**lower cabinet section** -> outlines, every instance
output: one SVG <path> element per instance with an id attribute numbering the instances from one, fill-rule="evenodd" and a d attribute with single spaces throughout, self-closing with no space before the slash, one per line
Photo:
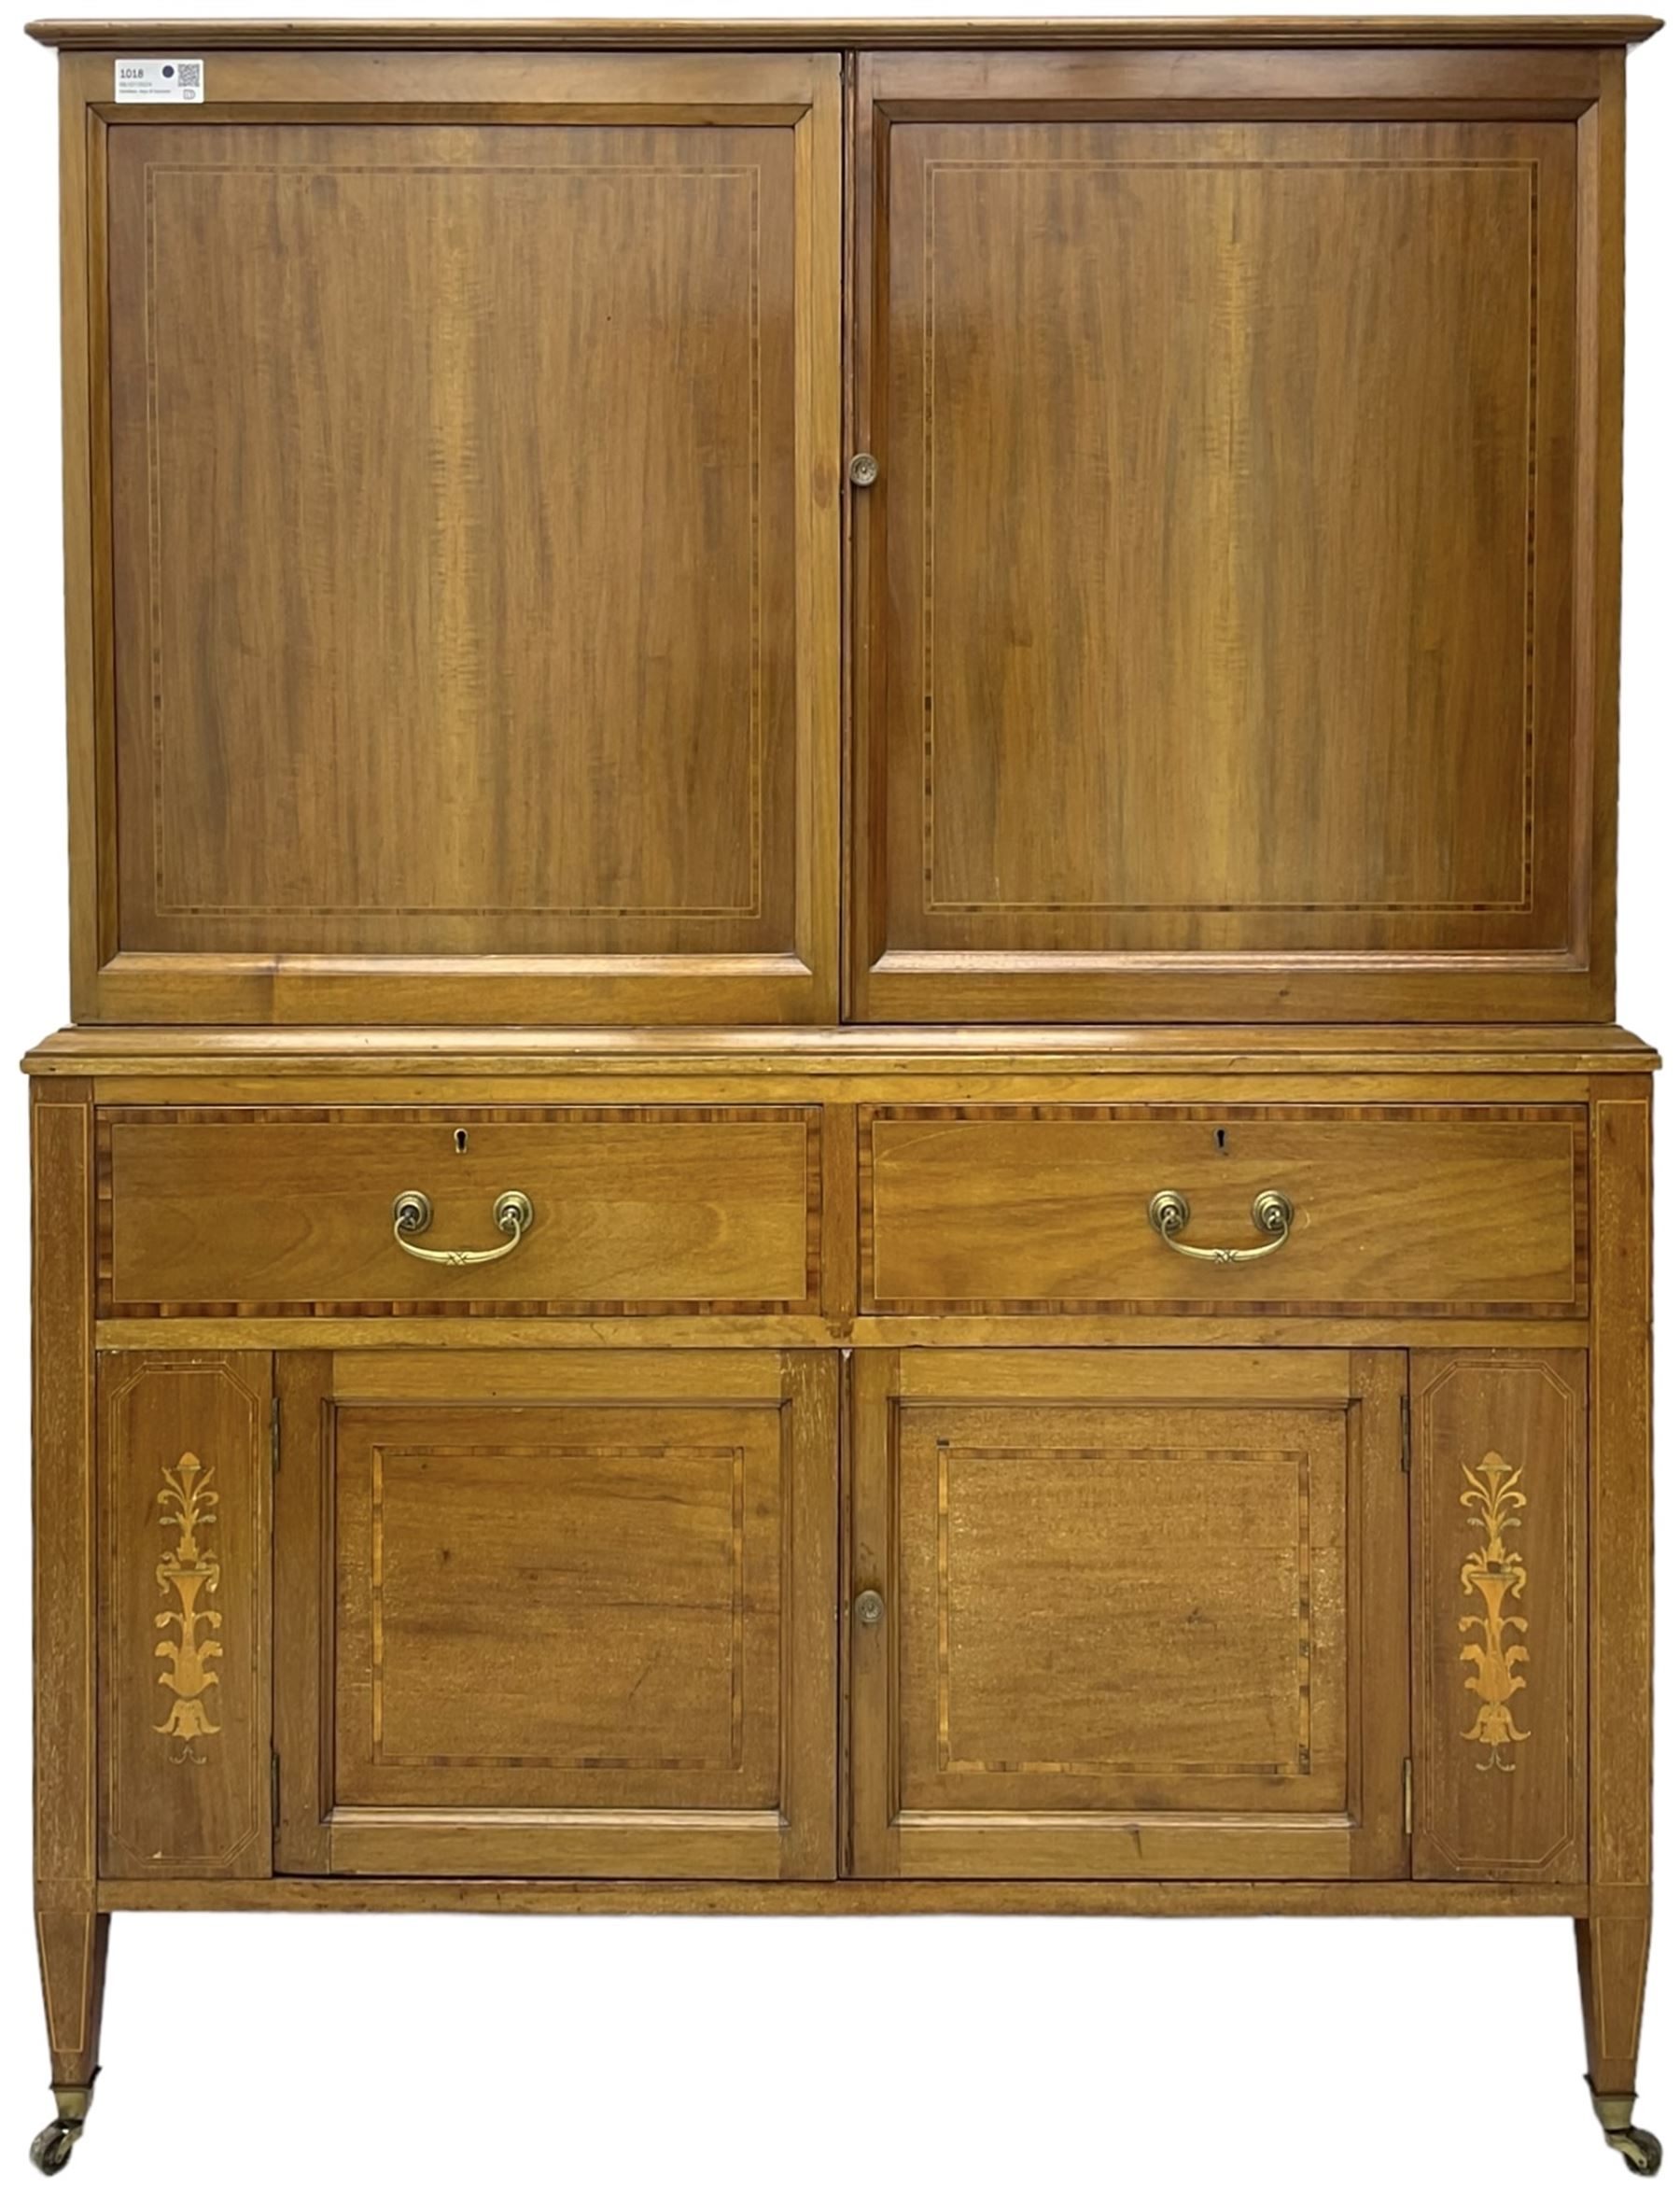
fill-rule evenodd
<path id="1" fill-rule="evenodd" d="M 100 1356 L 100 1872 L 116 1880 L 315 1876 L 807 1880 L 1581 1881 L 1586 1877 L 1586 1355 L 1572 1351 L 1015 1350 L 1012 1349 L 126 1352 Z"/>
<path id="2" fill-rule="evenodd" d="M 927 1350 L 863 1358 L 859 1373 L 854 1522 L 853 1744 L 852 1864 L 859 1874 L 921 1876 L 1390 1877 L 1405 1872 L 1404 1789 L 1407 1747 L 1406 1499 L 1401 1460 L 1404 1354 L 1328 1353 L 1003 1353 Z"/>

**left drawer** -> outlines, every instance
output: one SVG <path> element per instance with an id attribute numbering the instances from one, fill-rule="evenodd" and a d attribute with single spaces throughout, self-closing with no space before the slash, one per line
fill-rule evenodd
<path id="1" fill-rule="evenodd" d="M 821 1110 L 819 1105 L 725 1106 L 106 1108 L 99 1116 L 99 1295 L 102 1314 L 365 1314 L 399 1312 L 633 1314 L 815 1312 L 820 1300 Z M 403 1194 L 424 1195 L 423 1222 L 397 1234 L 395 1206 Z M 529 1222 L 514 1234 L 502 1197 L 519 1194 L 528 1205 Z"/>

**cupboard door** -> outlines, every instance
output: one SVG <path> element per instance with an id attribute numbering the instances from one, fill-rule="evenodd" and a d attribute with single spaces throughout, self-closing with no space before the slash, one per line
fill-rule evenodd
<path id="1" fill-rule="evenodd" d="M 114 122 L 106 133 L 115 809 L 100 1014 L 322 1020 L 728 1022 L 833 1017 L 837 1000 L 838 63 L 795 57 L 574 61 L 551 104 L 459 122 L 405 112 L 222 120 L 211 110 Z"/>
<path id="2" fill-rule="evenodd" d="M 1407 1747 L 1406 1503 L 1399 1445 L 1404 1356 L 1388 1353 L 917 1352 L 857 1354 L 852 1576 L 852 1870 L 862 1875 L 996 1877 L 1385 1877 L 1406 1873 L 1402 1770 Z"/>
<path id="3" fill-rule="evenodd" d="M 1204 120 L 1113 119 L 1163 57 L 1002 57 L 979 73 L 961 58 L 879 55 L 864 64 L 860 433 L 881 468 L 861 512 L 854 1005 L 873 1019 L 1608 1015 L 1607 905 L 1588 942 L 1595 832 L 1610 832 L 1609 734 L 1582 679 L 1593 581 L 1578 482 L 1577 406 L 1595 404 L 1596 241 L 1577 235 L 1577 175 L 1589 175 L 1598 143 L 1570 119 L 1350 120 L 1365 60 L 1339 58 L 1340 114 L 1315 57 L 1267 56 L 1274 93 L 1298 92 L 1313 119 L 1255 119 L 1248 57 L 1170 56 L 1211 89 Z"/>
<path id="4" fill-rule="evenodd" d="M 1447 1350 L 1412 1355 L 1414 1616 L 1413 1639 L 1417 1773 L 1416 1872 L 1426 1878 L 1582 1881 L 1587 1873 L 1587 1356 L 1578 1351 Z"/>
<path id="5" fill-rule="evenodd" d="M 833 1873 L 837 1363 L 822 1354 L 467 1354 L 283 1357 L 282 1568 L 301 1592 L 281 1616 L 282 1868 L 350 1873 L 800 1878 Z"/>

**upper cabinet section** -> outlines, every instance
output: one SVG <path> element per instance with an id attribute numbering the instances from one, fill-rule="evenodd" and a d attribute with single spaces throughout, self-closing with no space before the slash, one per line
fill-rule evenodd
<path id="1" fill-rule="evenodd" d="M 861 191 L 874 214 L 858 234 L 859 434 L 880 468 L 859 510 L 855 1007 L 872 1018 L 1497 1017 L 1608 1014 L 1611 997 L 1618 401 L 1620 55 L 1410 53 L 867 56 L 860 72 Z"/>
<path id="2" fill-rule="evenodd" d="M 1641 21 L 1041 24 L 1037 26 L 287 25 L 41 27 L 61 56 L 76 1017 L 82 1021 L 522 1025 L 1607 1019 L 1613 1006 L 1624 46 Z M 126 55 L 199 63 L 198 100 L 118 96 Z"/>
<path id="3" fill-rule="evenodd" d="M 110 105 L 112 63 L 77 64 L 88 82 L 93 503 L 97 683 L 96 948 L 81 974 L 77 1010 L 101 1016 L 649 1022 L 833 1018 L 838 1006 L 839 63 L 836 56 L 375 60 L 207 57 L 204 106 Z"/>

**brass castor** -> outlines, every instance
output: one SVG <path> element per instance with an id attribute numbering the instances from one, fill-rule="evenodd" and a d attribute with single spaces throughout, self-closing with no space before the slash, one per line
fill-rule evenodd
<path id="1" fill-rule="evenodd" d="M 63 2170 L 83 2131 L 93 2094 L 92 2082 L 84 2084 L 53 2086 L 58 2116 L 35 2138 L 30 2148 L 30 2162 L 45 2176 L 53 2176 Z"/>
<path id="2" fill-rule="evenodd" d="M 1620 2154 L 1631 2171 L 1645 2178 L 1657 2174 L 1662 2160 L 1662 2146 L 1655 2135 L 1632 2124 L 1634 2095 L 1603 2095 L 1592 2093 L 1593 2107 L 1603 2127 L 1606 2144 Z"/>

